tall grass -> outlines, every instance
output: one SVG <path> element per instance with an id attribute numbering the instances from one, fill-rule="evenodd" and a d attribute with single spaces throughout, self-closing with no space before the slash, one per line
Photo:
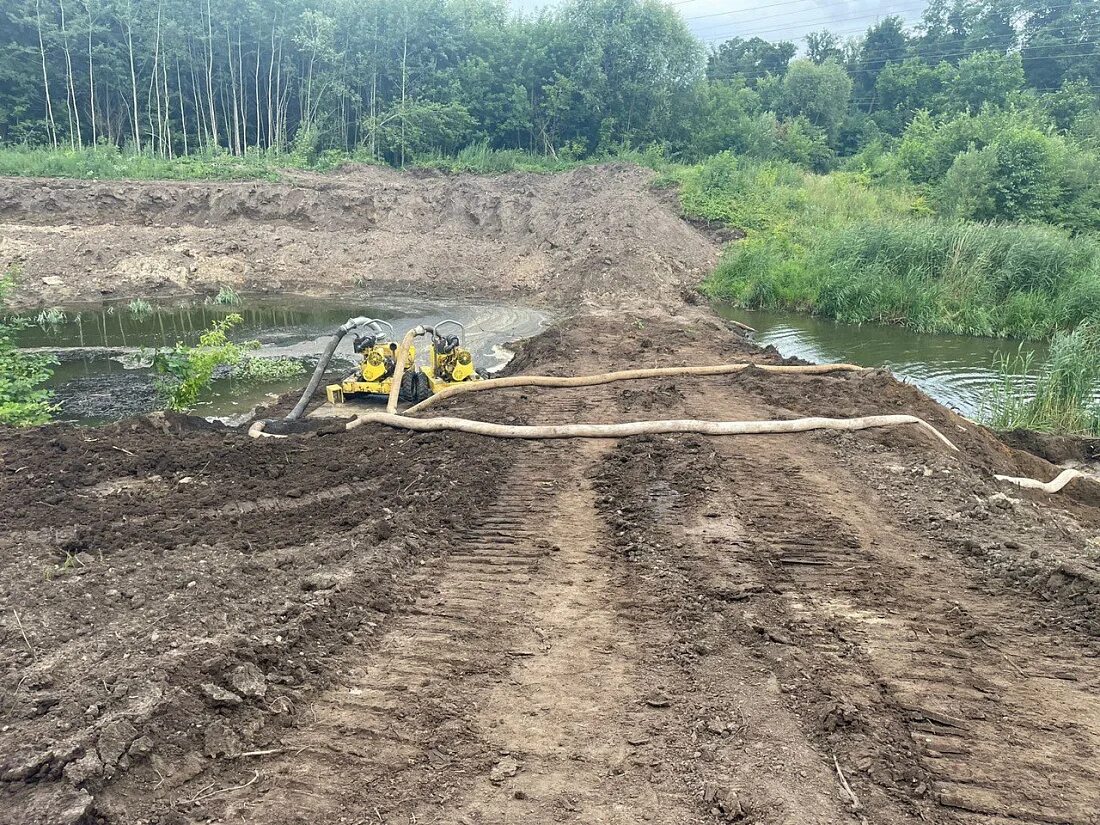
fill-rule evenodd
<path id="1" fill-rule="evenodd" d="M 1037 225 L 997 225 L 953 222 L 929 216 L 928 207 L 915 189 L 875 186 L 859 175 L 836 173 L 824 177 L 775 164 L 720 167 L 730 160 L 705 161 L 694 179 L 688 178 L 681 196 L 686 211 L 746 228 L 746 239 L 730 247 L 703 288 L 708 295 L 752 308 L 784 308 L 817 313 L 852 323 L 876 322 L 895 324 L 921 331 L 1041 339 L 1100 314 L 1100 244 L 1095 237 L 1074 237 L 1059 228 Z"/>
<path id="2" fill-rule="evenodd" d="M 499 174 L 518 171 L 527 172 L 551 172 L 568 170 L 578 165 L 575 161 L 537 154 L 515 149 L 494 149 L 486 141 L 465 147 L 453 156 L 437 152 L 420 157 L 414 163 L 415 167 L 439 169 L 452 172 L 468 172 L 482 174 Z"/>
<path id="3" fill-rule="evenodd" d="M 114 146 L 100 146 L 81 149 L 57 149 L 17 145 L 0 147 L 0 175 L 13 176 L 76 178 L 87 179 L 210 180 L 278 180 L 281 171 L 294 169 L 318 171 L 327 171 L 347 162 L 373 163 L 371 158 L 328 151 L 309 158 L 299 154 L 251 151 L 240 157 L 219 152 L 198 152 L 169 159 L 146 153 L 130 152 Z"/>
<path id="4" fill-rule="evenodd" d="M 130 301 L 127 306 L 130 314 L 136 318 L 145 318 L 152 314 L 154 310 L 152 305 L 148 301 L 138 298 Z"/>
<path id="5" fill-rule="evenodd" d="M 983 404 L 983 416 L 997 429 L 1025 429 L 1049 432 L 1100 435 L 1100 328 L 1087 322 L 1068 332 L 1058 332 L 1052 339 L 1049 358 L 1037 377 L 1033 387 L 1029 387 L 1023 377 L 1031 372 L 1032 354 L 1021 349 L 1014 355 L 999 359 L 997 366 L 1001 379 L 991 390 Z"/>
<path id="6" fill-rule="evenodd" d="M 546 155 L 519 149 L 493 149 L 488 142 L 479 142 L 463 148 L 453 156 L 435 152 L 422 156 L 413 163 L 414 167 L 438 169 L 456 173 L 497 174 L 512 172 L 524 172 L 547 173 L 566 171 L 587 165 L 612 162 L 631 163 L 662 171 L 668 164 L 660 147 L 655 146 L 644 149 L 636 149 L 625 145 L 608 152 L 600 153 L 580 159 L 565 151 L 557 155 Z"/>

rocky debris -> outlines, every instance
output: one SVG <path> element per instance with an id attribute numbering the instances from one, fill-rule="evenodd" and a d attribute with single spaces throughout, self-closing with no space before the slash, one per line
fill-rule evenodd
<path id="1" fill-rule="evenodd" d="M 238 733 L 223 720 L 218 719 L 206 727 L 204 734 L 204 747 L 203 751 L 208 757 L 215 758 L 222 756 L 231 758 L 240 754 L 242 749 L 241 739 Z"/>
<path id="2" fill-rule="evenodd" d="M 107 724 L 100 733 L 97 743 L 98 754 L 104 765 L 111 766 L 116 765 L 129 748 L 131 744 L 138 736 L 138 731 L 129 721 L 122 719 Z"/>
<path id="3" fill-rule="evenodd" d="M 95 751 L 88 751 L 84 756 L 68 764 L 64 770 L 64 775 L 67 780 L 74 785 L 80 785 L 92 779 L 102 776 L 104 772 L 104 764 Z"/>
<path id="4" fill-rule="evenodd" d="M 243 701 L 240 695 L 212 683 L 206 683 L 201 686 L 201 691 L 208 702 L 215 707 L 233 707 L 241 705 Z"/>
<path id="5" fill-rule="evenodd" d="M 154 740 L 148 736 L 141 736 L 132 742 L 127 752 L 132 759 L 140 758 L 146 756 L 151 753 L 155 745 Z"/>
<path id="6" fill-rule="evenodd" d="M 853 725 L 860 720 L 860 714 L 858 708 L 851 702 L 842 698 L 828 707 L 822 715 L 821 728 L 828 732 Z"/>
<path id="7" fill-rule="evenodd" d="M 512 756 L 505 756 L 496 763 L 490 772 L 490 781 L 494 783 L 501 783 L 507 778 L 513 777 L 517 774 L 521 767 L 520 763 Z"/>
<path id="8" fill-rule="evenodd" d="M 747 813 L 736 790 L 713 783 L 706 783 L 703 790 L 703 800 L 710 808 L 711 813 L 721 818 L 726 822 L 739 822 L 745 820 Z"/>
<path id="9" fill-rule="evenodd" d="M 250 698 L 262 698 L 266 695 L 267 687 L 264 675 L 260 669 L 253 663 L 244 663 L 233 670 L 229 678 L 230 685 L 238 695 Z"/>
<path id="10" fill-rule="evenodd" d="M 15 793 L 6 795 L 0 806 L 0 821 L 15 823 L 19 825 L 84 825 L 92 811 L 93 797 L 87 792 L 64 783 L 45 784 L 37 783 L 20 787 Z"/>
<path id="11" fill-rule="evenodd" d="M 991 506 L 1000 510 L 1011 510 L 1021 503 L 1021 499 L 1012 498 L 1001 492 L 997 492 L 988 497 L 988 501 Z"/>
<path id="12" fill-rule="evenodd" d="M 302 591 L 311 592 L 334 589 L 339 583 L 339 577 L 333 573 L 317 572 L 303 578 L 300 583 Z M 286 495 L 290 496 L 290 492 Z"/>

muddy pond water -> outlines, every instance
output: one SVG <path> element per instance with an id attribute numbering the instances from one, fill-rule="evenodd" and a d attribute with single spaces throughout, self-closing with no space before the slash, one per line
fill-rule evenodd
<path id="1" fill-rule="evenodd" d="M 230 336 L 235 340 L 259 340 L 255 356 L 299 358 L 310 371 L 332 332 L 350 316 L 365 315 L 390 321 L 399 332 L 417 324 L 452 318 L 465 325 L 468 342 L 479 366 L 491 371 L 502 367 L 511 357 L 504 344 L 537 334 L 550 319 L 546 313 L 529 308 L 487 303 L 435 303 L 414 299 L 318 299 L 283 295 L 276 298 L 245 296 L 241 305 L 196 304 L 152 307 L 124 303 L 101 306 L 70 307 L 36 316 L 17 336 L 21 347 L 51 351 L 59 360 L 51 384 L 62 421 L 94 423 L 146 412 L 158 406 L 149 360 L 153 349 L 171 347 L 178 341 L 193 343 L 213 321 L 235 312 L 244 318 Z M 970 417 L 979 416 L 988 388 L 1000 378 L 993 366 L 999 356 L 1015 354 L 1022 344 L 1010 340 L 944 335 L 925 335 L 890 326 L 842 324 L 797 313 L 750 311 L 720 304 L 714 306 L 720 315 L 755 327 L 757 343 L 775 346 L 783 354 L 817 362 L 849 362 L 892 370 L 900 379 L 910 381 L 942 403 Z M 230 421 L 244 420 L 256 406 L 304 385 L 307 373 L 290 379 L 252 384 L 231 379 L 218 380 L 201 400 L 197 413 Z M 332 366 L 333 376 L 349 372 L 355 362 L 350 336 L 342 342 Z M 1022 346 L 1034 352 L 1036 368 L 1047 355 L 1044 344 L 1029 343 Z"/>
<path id="2" fill-rule="evenodd" d="M 784 355 L 821 363 L 849 362 L 868 367 L 882 367 L 890 370 L 900 379 L 914 384 L 941 403 L 971 418 L 979 417 L 991 386 L 1003 379 L 994 367 L 999 357 L 1016 355 L 1019 350 L 1034 353 L 1032 367 L 1037 370 L 1048 355 L 1045 343 L 953 335 L 923 334 L 887 325 L 851 325 L 793 312 L 751 311 L 718 303 L 715 308 L 723 317 L 747 324 L 756 330 L 754 340 L 761 345 L 773 345 Z M 1026 386 L 1033 380 L 1034 375 L 1019 375 L 1018 379 Z"/>
<path id="3" fill-rule="evenodd" d="M 311 371 L 333 331 L 350 317 L 361 315 L 390 321 L 399 334 L 410 327 L 454 318 L 465 326 L 467 342 L 480 369 L 499 370 L 512 356 L 502 345 L 537 334 L 548 320 L 548 314 L 530 308 L 482 303 L 435 303 L 412 299 L 318 299 L 280 295 L 277 299 L 245 296 L 241 305 L 197 304 L 173 306 L 152 306 L 128 303 L 64 308 L 35 315 L 28 326 L 18 333 L 18 344 L 24 348 L 50 351 L 59 361 L 50 384 L 60 408 L 59 420 L 93 424 L 156 409 L 157 399 L 149 362 L 154 349 L 171 347 L 180 340 L 192 344 L 214 321 L 234 312 L 244 318 L 229 336 L 235 341 L 254 340 L 261 342 L 253 356 L 298 358 Z M 197 413 L 230 421 L 246 418 L 255 406 L 269 402 L 279 394 L 302 388 L 309 372 L 290 379 L 252 384 L 232 379 L 216 380 L 197 408 Z M 332 362 L 333 377 L 350 372 L 356 360 L 350 336 L 345 337 Z"/>

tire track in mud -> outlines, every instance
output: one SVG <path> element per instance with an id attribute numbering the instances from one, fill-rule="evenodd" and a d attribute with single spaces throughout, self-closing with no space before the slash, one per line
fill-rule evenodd
<path id="1" fill-rule="evenodd" d="M 451 766 L 490 768 L 495 756 L 473 728 L 474 699 L 507 669 L 511 654 L 534 643 L 524 636 L 524 620 L 531 582 L 551 550 L 542 536 L 546 525 L 529 504 L 551 495 L 561 471 L 561 457 L 552 448 L 529 451 L 508 476 L 489 516 L 471 512 L 469 528 L 443 554 L 437 570 L 425 571 L 421 596 L 386 629 L 384 638 L 375 652 L 347 651 L 335 667 L 343 672 L 338 684 L 317 698 L 282 745 L 283 753 L 259 766 L 261 780 L 227 804 L 222 815 L 234 822 L 336 822 L 349 811 L 371 817 L 405 816 L 427 799 L 448 800 L 456 793 Z"/>
<path id="2" fill-rule="evenodd" d="M 1058 823 L 1092 825 L 1100 820 L 1100 718 L 1095 699 L 1099 687 L 1095 669 L 1072 638 L 1034 630 L 1026 612 L 1012 595 L 975 583 L 962 566 L 920 536 L 894 528 L 869 503 L 845 492 L 834 465 L 826 472 L 815 469 L 813 445 L 793 457 L 782 441 L 761 439 L 717 442 L 704 470 L 712 480 L 706 513 L 687 532 L 707 548 L 696 571 L 701 586 L 741 607 L 742 635 L 770 665 L 822 747 L 837 754 L 865 808 L 879 814 L 899 805 L 927 821 L 989 823 Z M 674 465 L 674 456 L 666 456 L 657 466 Z"/>
<path id="3" fill-rule="evenodd" d="M 462 823 L 549 822 L 564 818 L 626 825 L 637 821 L 639 807 L 649 820 L 671 825 L 694 820 L 697 804 L 680 782 L 653 770 L 652 759 L 637 756 L 649 716 L 663 713 L 639 699 L 639 640 L 618 622 L 616 588 L 606 551 L 604 526 L 588 478 L 611 445 L 607 443 L 555 442 L 523 445 L 496 498 L 474 513 L 463 536 L 441 551 L 438 568 L 424 571 L 421 597 L 389 626 L 376 652 L 347 651 L 334 666 L 343 673 L 338 685 L 316 699 L 274 756 L 250 771 L 215 769 L 180 791 L 184 799 L 213 780 L 227 788 L 256 780 L 210 810 L 233 822 L 343 822 L 348 814 L 370 821 Z M 591 401 L 576 396 L 549 399 L 539 412 L 566 421 L 593 407 Z"/>

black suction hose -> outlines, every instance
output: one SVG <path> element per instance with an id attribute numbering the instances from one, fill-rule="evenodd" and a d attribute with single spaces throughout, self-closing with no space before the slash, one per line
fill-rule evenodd
<path id="1" fill-rule="evenodd" d="M 338 328 L 329 341 L 321 355 L 317 365 L 301 397 L 293 409 L 281 420 L 287 422 L 295 421 L 301 417 L 317 389 L 340 342 L 348 332 L 359 327 L 367 326 L 378 329 L 376 322 L 372 319 L 364 317 L 356 317 L 350 319 Z M 275 423 L 278 419 L 269 419 L 261 421 L 257 421 L 250 427 L 250 431 L 262 432 L 266 425 Z"/>

